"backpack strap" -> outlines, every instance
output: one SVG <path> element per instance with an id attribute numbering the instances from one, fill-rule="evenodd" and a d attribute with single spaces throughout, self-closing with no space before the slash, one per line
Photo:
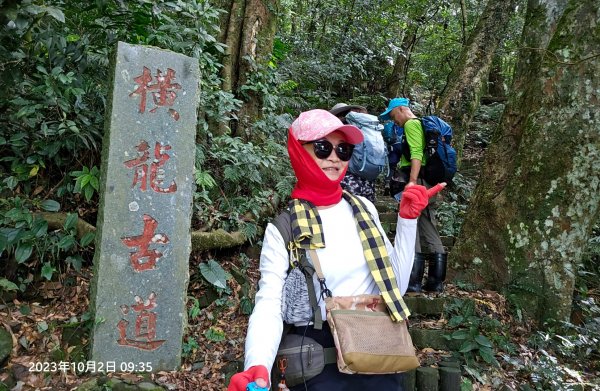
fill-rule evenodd
<path id="1" fill-rule="evenodd" d="M 278 229 L 283 239 L 287 250 L 289 244 L 292 240 L 292 236 L 291 219 L 289 211 L 285 209 L 273 220 L 270 222 Z"/>
<path id="2" fill-rule="evenodd" d="M 321 331 L 323 322 L 321 311 L 318 305 L 313 279 L 313 275 L 315 271 L 314 267 L 309 262 L 306 255 L 306 250 L 302 249 L 299 252 L 299 265 L 304 275 L 306 280 L 310 305 L 313 311 L 313 328 Z M 292 240 L 292 234 L 291 219 L 289 210 L 285 209 L 271 222 L 278 230 L 283 238 L 286 249 L 289 249 L 289 244 Z M 292 270 L 292 265 L 288 264 L 288 273 Z"/>

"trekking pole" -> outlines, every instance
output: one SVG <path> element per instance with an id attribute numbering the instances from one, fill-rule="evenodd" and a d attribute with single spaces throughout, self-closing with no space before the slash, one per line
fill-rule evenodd
<path id="1" fill-rule="evenodd" d="M 283 357 L 278 360 L 278 367 L 281 373 L 281 378 L 278 387 L 281 391 L 289 391 L 289 389 L 286 384 L 285 375 L 285 371 L 287 367 L 287 358 Z"/>

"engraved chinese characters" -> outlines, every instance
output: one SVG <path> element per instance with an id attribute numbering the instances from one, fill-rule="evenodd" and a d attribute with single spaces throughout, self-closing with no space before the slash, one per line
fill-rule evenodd
<path id="1" fill-rule="evenodd" d="M 103 144 L 101 197 L 98 215 L 96 252 L 94 260 L 93 304 L 96 320 L 92 344 L 92 360 L 99 362 L 115 361 L 117 367 L 127 362 L 150 362 L 153 371 L 174 370 L 180 365 L 188 278 L 188 261 L 190 250 L 190 226 L 195 146 L 196 112 L 198 97 L 198 63 L 194 59 L 164 50 L 119 43 L 115 68 L 114 81 Z"/>
<path id="2" fill-rule="evenodd" d="M 172 106 L 177 95 L 174 90 L 182 89 L 180 85 L 171 81 L 175 78 L 175 70 L 168 68 L 165 76 L 158 68 L 156 74 L 156 82 L 152 84 L 152 77 L 150 71 L 147 67 L 143 67 L 143 74 L 133 79 L 139 86 L 130 96 L 140 95 L 141 97 L 139 107 L 139 112 L 144 114 L 146 107 L 148 90 L 151 92 L 154 104 L 157 106 L 150 110 L 151 114 L 157 111 L 158 106 Z M 169 112 L 175 120 L 179 120 L 179 114 L 171 108 L 169 108 Z"/>
<path id="3" fill-rule="evenodd" d="M 154 159 L 151 164 L 150 183 L 153 191 L 167 193 L 171 193 L 177 190 L 177 186 L 174 181 L 166 188 L 162 187 L 164 176 L 164 169 L 161 168 L 170 157 L 166 152 L 172 148 L 168 145 L 164 146 L 157 141 L 154 150 Z M 148 165 L 146 162 L 149 157 L 149 145 L 145 140 L 141 140 L 140 144 L 135 147 L 138 152 L 138 157 L 124 162 L 126 167 L 135 169 L 132 187 L 139 183 L 142 190 L 145 191 L 147 187 L 147 181 Z"/>
<path id="4" fill-rule="evenodd" d="M 119 333 L 118 345 L 129 346 L 146 350 L 153 350 L 161 346 L 164 340 L 155 340 L 156 336 L 156 313 L 148 311 L 156 308 L 156 294 L 152 292 L 147 301 L 142 300 L 139 296 L 135 296 L 136 304 L 131 306 L 131 309 L 138 313 L 135 324 L 135 337 L 139 339 L 131 339 L 127 338 L 127 328 L 129 324 L 128 320 L 123 319 L 118 323 Z M 123 315 L 129 314 L 129 307 L 123 304 L 121 308 Z"/>
<path id="5" fill-rule="evenodd" d="M 133 270 L 138 272 L 154 268 L 157 260 L 163 255 L 155 249 L 149 251 L 149 245 L 157 243 L 166 244 L 170 242 L 167 236 L 163 234 L 155 234 L 155 232 L 158 222 L 149 215 L 144 215 L 143 218 L 144 222 L 144 226 L 142 235 L 122 238 L 123 243 L 128 247 L 136 249 L 135 252 L 130 253 L 130 259 Z"/>

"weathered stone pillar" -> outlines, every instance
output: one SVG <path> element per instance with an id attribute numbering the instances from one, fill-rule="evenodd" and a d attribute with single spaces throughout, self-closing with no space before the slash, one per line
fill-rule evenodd
<path id="1" fill-rule="evenodd" d="M 109 101 L 102 155 L 102 175 L 92 290 L 92 309 L 95 313 L 91 359 L 106 372 L 141 372 L 176 369 L 180 365 L 182 340 L 186 319 L 186 297 L 189 276 L 188 263 L 191 245 L 190 233 L 198 94 L 199 71 L 197 60 L 165 50 L 127 44 L 119 42 L 112 91 Z"/>

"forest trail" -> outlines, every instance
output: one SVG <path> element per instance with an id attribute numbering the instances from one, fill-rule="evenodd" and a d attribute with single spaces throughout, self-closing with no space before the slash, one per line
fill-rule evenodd
<path id="1" fill-rule="evenodd" d="M 102 389 L 129 390 L 187 389 L 222 390 L 230 376 L 242 368 L 245 332 L 253 294 L 259 278 L 258 261 L 260 246 L 248 244 L 243 246 L 211 253 L 193 254 L 190 260 L 190 282 L 188 288 L 188 326 L 183 343 L 184 358 L 181 371 L 146 374 L 109 373 L 102 375 L 87 371 L 67 370 L 43 371 L 29 370 L 32 363 L 42 365 L 50 363 L 67 363 L 77 368 L 77 363 L 85 362 L 89 341 L 89 288 L 92 272 L 91 266 L 84 266 L 79 272 L 69 268 L 62 272 L 56 282 L 42 282 L 21 301 L 15 301 L 15 310 L 3 305 L 0 310 L 5 328 L 11 331 L 14 352 L 8 362 L 8 371 L 3 372 L 0 381 L 19 390 L 42 388 L 57 390 L 98 390 Z M 411 321 L 411 333 L 424 368 L 435 368 L 426 371 L 428 377 L 434 378 L 438 376 L 436 367 L 450 358 L 450 343 L 443 337 L 446 320 L 444 310 L 459 298 L 471 297 L 471 293 L 461 291 L 449 283 L 443 294 L 406 298 L 413 314 Z M 230 276 L 228 291 L 218 291 L 203 279 L 198 266 L 206 261 L 213 256 Z M 399 203 L 391 197 L 383 194 L 383 189 L 378 186 L 377 205 L 383 226 L 393 240 Z M 478 303 L 499 302 L 503 300 L 484 296 L 478 297 Z M 455 238 L 446 235 L 442 240 L 450 252 Z M 469 167 L 464 173 L 471 180 L 476 176 L 477 170 Z"/>

